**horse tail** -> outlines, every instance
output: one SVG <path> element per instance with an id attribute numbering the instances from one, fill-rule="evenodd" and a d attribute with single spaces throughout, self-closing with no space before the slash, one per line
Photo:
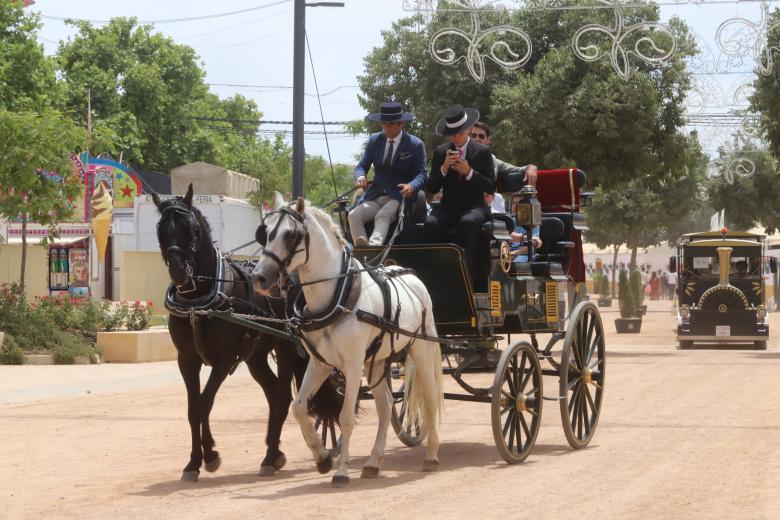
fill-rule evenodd
<path id="1" fill-rule="evenodd" d="M 332 420 L 338 423 L 344 399 L 343 392 L 343 379 L 335 378 L 335 373 L 328 377 L 308 403 L 309 416 Z M 308 363 L 308 355 L 303 362 L 304 368 Z"/>
<path id="2" fill-rule="evenodd" d="M 415 382 L 418 369 L 413 360 L 411 355 L 406 355 L 405 372 L 404 399 L 407 403 L 406 414 L 404 419 L 405 425 L 414 424 L 422 419 L 421 414 L 425 414 L 423 408 L 426 404 L 423 394 L 423 385 Z M 425 341 L 426 345 L 422 348 L 430 348 L 430 355 L 425 358 L 431 360 L 432 365 L 429 369 L 433 371 L 433 388 L 436 393 L 434 409 L 432 414 L 435 420 L 440 420 L 443 407 L 442 359 L 440 343 L 434 341 Z M 425 331 L 428 336 L 436 337 L 437 333 L 431 310 L 430 300 L 428 297 L 425 314 L 426 318 Z M 423 436 L 427 435 L 428 426 L 423 423 L 424 429 Z"/>

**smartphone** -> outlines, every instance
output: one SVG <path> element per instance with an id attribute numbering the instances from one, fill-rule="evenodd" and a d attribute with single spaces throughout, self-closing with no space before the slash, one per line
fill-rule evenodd
<path id="1" fill-rule="evenodd" d="M 448 155 L 457 155 L 458 153 L 458 151 L 456 150 L 448 150 Z"/>

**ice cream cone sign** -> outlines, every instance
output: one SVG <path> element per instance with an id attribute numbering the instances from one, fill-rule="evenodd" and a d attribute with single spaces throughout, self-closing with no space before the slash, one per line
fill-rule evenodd
<path id="1" fill-rule="evenodd" d="M 100 182 L 94 190 L 91 199 L 92 227 L 99 259 L 100 263 L 104 262 L 108 238 L 112 220 L 112 216 L 113 202 L 111 194 L 105 182 Z"/>

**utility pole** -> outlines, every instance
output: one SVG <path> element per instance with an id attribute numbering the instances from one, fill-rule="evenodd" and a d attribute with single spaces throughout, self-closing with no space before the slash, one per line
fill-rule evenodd
<path id="1" fill-rule="evenodd" d="M 304 99 L 305 77 L 305 60 L 306 34 L 305 11 L 306 7 L 344 7 L 344 2 L 315 2 L 307 3 L 303 0 L 295 0 L 294 9 L 294 51 L 293 90 L 293 137 L 292 142 L 293 150 L 292 173 L 292 195 L 294 199 L 300 196 L 305 196 L 304 183 L 304 161 L 305 155 L 303 130 L 304 126 Z"/>

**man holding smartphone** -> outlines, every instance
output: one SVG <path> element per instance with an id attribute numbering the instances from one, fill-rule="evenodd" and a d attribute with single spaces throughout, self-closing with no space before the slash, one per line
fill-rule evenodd
<path id="1" fill-rule="evenodd" d="M 441 203 L 432 210 L 425 223 L 424 229 L 427 240 L 446 243 L 449 230 L 457 227 L 461 240 L 461 244 L 466 250 L 470 272 L 475 290 L 482 290 L 483 281 L 487 275 L 484 271 L 485 266 L 478 265 L 479 232 L 482 224 L 490 218 L 490 209 L 484 199 L 483 193 L 494 193 L 496 185 L 492 154 L 489 148 L 468 138 L 474 124 L 479 120 L 480 114 L 476 109 L 453 105 L 446 109 L 436 128 L 437 135 L 447 136 L 450 142 L 439 146 L 434 151 L 427 189 L 428 193 L 436 193 L 443 188 Z"/>

